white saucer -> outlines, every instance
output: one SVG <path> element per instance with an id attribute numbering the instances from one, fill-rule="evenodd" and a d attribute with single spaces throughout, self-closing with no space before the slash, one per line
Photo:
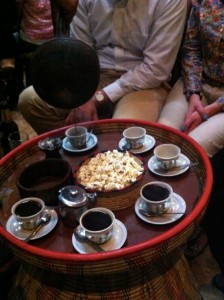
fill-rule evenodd
<path id="1" fill-rule="evenodd" d="M 164 169 L 158 169 L 158 162 L 156 157 L 155 155 L 151 157 L 148 162 L 148 166 L 149 170 L 155 174 L 166 177 L 170 177 L 179 175 L 185 172 L 189 169 L 189 166 L 179 169 L 174 169 L 167 171 L 162 170 Z M 186 164 L 190 164 L 190 161 L 188 157 L 182 154 L 181 153 L 179 157 L 177 160 L 176 164 L 177 166 L 181 166 Z"/>
<path id="2" fill-rule="evenodd" d="M 12 214 L 8 220 L 6 224 L 6 230 L 18 239 L 23 240 L 29 236 L 32 231 L 33 230 L 27 230 L 23 229 L 19 223 L 18 223 L 16 219 Z M 49 223 L 48 223 L 39 230 L 34 237 L 31 238 L 31 240 L 37 239 L 42 237 L 46 235 L 52 231 L 56 225 L 58 221 L 58 216 L 55 210 L 49 210 L 49 211 L 51 215 L 51 219 Z"/>
<path id="3" fill-rule="evenodd" d="M 137 149 L 130 149 L 130 152 L 136 154 L 144 153 L 145 152 L 151 150 L 154 146 L 156 141 L 155 141 L 154 137 L 153 137 L 150 135 L 146 134 L 144 143 L 142 147 Z M 123 146 L 124 146 L 126 142 L 125 143 L 125 138 L 122 138 L 119 142 L 119 147 L 122 151 L 123 150 Z"/>
<path id="4" fill-rule="evenodd" d="M 143 208 L 144 210 L 144 205 L 142 202 L 141 196 L 136 202 L 135 205 L 135 211 L 138 217 L 144 221 L 148 223 L 159 225 L 162 225 L 172 223 L 176 221 L 181 218 L 184 214 L 173 214 L 171 213 L 174 212 L 174 213 L 181 212 L 185 212 L 186 210 L 186 204 L 183 198 L 179 195 L 175 193 L 173 193 L 173 195 L 171 199 L 170 207 L 168 208 L 167 212 L 172 214 L 169 214 L 164 214 L 160 216 L 146 217 L 139 213 L 139 208 Z"/>
<path id="5" fill-rule="evenodd" d="M 112 237 L 105 243 L 100 245 L 100 247 L 104 249 L 106 251 L 110 251 L 114 250 L 119 249 L 122 247 L 126 240 L 127 236 L 127 230 L 124 224 L 120 221 L 116 219 L 115 222 L 114 227 L 114 231 Z M 77 241 L 75 236 L 73 233 L 72 238 L 72 242 L 73 246 L 78 252 L 82 254 L 91 253 L 95 253 L 98 252 L 94 250 L 91 246 L 84 242 L 81 242 Z"/>
<path id="6" fill-rule="evenodd" d="M 78 149 L 73 147 L 70 143 L 67 137 L 66 136 L 63 140 L 62 147 L 66 150 L 72 152 L 83 152 L 89 150 L 94 147 L 97 143 L 98 139 L 97 139 L 96 135 L 95 135 L 91 133 L 88 139 L 86 148 Z"/>

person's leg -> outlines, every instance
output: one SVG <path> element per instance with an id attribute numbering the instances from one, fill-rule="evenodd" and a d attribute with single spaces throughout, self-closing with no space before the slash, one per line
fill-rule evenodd
<path id="1" fill-rule="evenodd" d="M 200 124 L 200 126 L 199 126 L 189 133 L 189 135 L 201 145 L 207 153 L 209 157 L 211 157 L 215 155 L 220 149 L 224 148 L 224 113 L 222 112 L 211 117 L 206 121 Z"/>
<path id="2" fill-rule="evenodd" d="M 153 121 L 156 122 L 158 118 L 166 99 L 167 93 L 166 88 L 163 87 L 155 89 L 138 91 L 127 94 L 119 100 L 119 101 L 115 106 L 113 114 L 113 118 L 138 119 L 149 121 Z"/>
<path id="3" fill-rule="evenodd" d="M 184 94 L 183 93 L 183 84 L 181 80 L 178 80 L 170 92 L 167 97 L 166 102 L 161 112 L 158 122 L 159 123 L 178 129 L 180 129 L 180 127 L 185 118 L 188 108 L 188 103 Z"/>
<path id="4" fill-rule="evenodd" d="M 66 117 L 70 110 L 56 108 L 47 104 L 47 103 L 40 99 L 40 98 L 36 93 L 32 85 L 23 91 L 20 95 L 18 105 L 19 110 L 24 118 L 33 128 L 38 134 L 44 133 L 44 132 L 56 129 L 64 126 L 64 122 Z"/>
<path id="5" fill-rule="evenodd" d="M 32 86 L 30 86 L 21 93 L 19 97 L 18 107 L 25 120 L 31 125 L 35 131 L 39 134 L 58 128 L 63 127 L 65 119 L 70 111 L 70 109 L 59 109 L 49 105 L 39 97 Z M 121 73 L 119 72 L 102 71 L 100 79 L 99 88 L 103 88 L 105 85 L 109 84 L 115 80 L 120 77 Z"/>

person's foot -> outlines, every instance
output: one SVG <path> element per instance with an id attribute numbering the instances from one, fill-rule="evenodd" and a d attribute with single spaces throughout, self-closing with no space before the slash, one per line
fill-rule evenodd
<path id="1" fill-rule="evenodd" d="M 212 282 L 212 284 L 224 294 L 224 274 L 218 274 L 214 276 Z"/>

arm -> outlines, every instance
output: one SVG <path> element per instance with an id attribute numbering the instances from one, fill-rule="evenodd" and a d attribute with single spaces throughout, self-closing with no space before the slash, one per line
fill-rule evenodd
<path id="1" fill-rule="evenodd" d="M 76 12 L 77 7 L 78 3 L 78 0 L 55 0 L 57 6 L 60 13 L 63 17 L 65 21 L 67 26 L 69 26 Z"/>
<path id="2" fill-rule="evenodd" d="M 78 6 L 77 13 L 76 11 L 76 16 L 72 21 L 70 25 L 70 36 L 75 39 L 78 39 L 84 42 L 89 45 L 89 46 L 94 47 L 94 42 L 91 31 L 90 30 L 89 18 L 88 16 L 89 14 L 87 5 L 85 5 L 84 1 L 79 1 Z"/>
<path id="3" fill-rule="evenodd" d="M 131 1 L 131 4 L 120 4 L 124 10 L 124 17 L 121 13 L 119 7 L 110 8 L 102 7 L 95 1 L 89 1 L 81 0 L 79 4 L 76 16 L 73 20 L 70 29 L 71 37 L 80 39 L 91 46 L 95 46 L 98 52 L 106 56 L 110 50 L 109 42 L 119 54 L 115 59 L 115 63 L 119 70 L 129 70 L 121 78 L 103 89 L 112 102 L 116 102 L 124 95 L 132 91 L 159 87 L 161 83 L 169 78 L 178 50 L 181 41 L 184 28 L 187 10 L 186 0 L 181 0 L 161 1 L 147 2 L 143 10 L 139 8 L 138 1 Z M 101 30 L 107 25 L 111 27 L 111 40 L 107 35 L 107 40 L 103 39 L 106 30 Z M 134 63 L 135 67 L 129 67 L 133 64 L 132 60 L 138 60 L 139 64 Z M 133 17 L 135 11 L 138 15 L 138 19 Z M 126 33 L 131 30 L 130 36 Z M 102 6 L 106 5 L 103 2 Z"/>
<path id="4" fill-rule="evenodd" d="M 52 17 L 53 21 L 54 28 L 54 32 L 56 36 L 66 36 L 69 34 L 70 24 L 76 12 L 77 7 L 78 3 L 78 0 L 50 0 L 51 2 Z"/>
<path id="5" fill-rule="evenodd" d="M 17 25 L 19 29 L 20 27 L 20 23 L 22 18 L 23 12 L 24 0 L 16 0 L 17 17 Z"/>
<path id="6" fill-rule="evenodd" d="M 65 121 L 65 126 L 70 125 L 76 123 L 88 121 L 93 121 L 98 119 L 98 117 L 95 105 L 95 100 L 93 96 L 90 100 L 83 105 L 75 109 L 72 109 L 68 115 Z"/>
<path id="7" fill-rule="evenodd" d="M 114 103 L 127 93 L 137 90 L 155 88 L 159 87 L 163 81 L 166 81 L 169 77 L 174 64 L 181 41 L 186 19 L 187 10 L 186 1 L 179 1 L 158 1 L 157 5 L 154 8 L 154 12 L 152 16 L 153 21 L 149 29 L 149 33 L 147 41 L 143 50 L 143 61 L 133 69 L 124 74 L 121 78 L 104 89 L 104 90 L 111 100 Z M 151 9 L 150 4 L 149 5 L 149 10 Z"/>
<path id="8" fill-rule="evenodd" d="M 186 115 L 185 120 L 181 127 L 183 131 L 187 133 L 197 126 L 202 123 L 207 113 L 201 102 L 200 96 L 201 88 L 202 62 L 202 55 L 200 35 L 200 22 L 199 5 L 197 0 L 192 3 L 192 8 L 188 22 L 188 25 L 182 50 L 183 54 L 182 59 L 182 76 L 184 87 L 184 92 L 186 95 L 186 99 L 189 103 L 188 111 Z"/>
<path id="9" fill-rule="evenodd" d="M 182 50 L 183 54 L 182 59 L 182 77 L 184 85 L 184 93 L 186 93 L 187 99 L 189 102 L 192 98 L 187 94 L 194 94 L 194 92 L 200 94 L 201 90 L 201 83 L 202 65 L 202 61 L 201 44 L 199 30 L 200 26 L 199 22 L 200 18 L 199 15 L 198 6 L 194 0 L 194 2 L 189 19 L 185 38 Z"/>

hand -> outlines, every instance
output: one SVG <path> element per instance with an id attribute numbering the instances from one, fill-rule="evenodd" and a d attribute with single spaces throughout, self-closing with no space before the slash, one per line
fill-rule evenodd
<path id="1" fill-rule="evenodd" d="M 188 134 L 190 132 L 201 124 L 203 121 L 201 117 L 197 111 L 196 111 L 190 115 L 186 120 L 186 122 L 181 125 L 185 127 L 185 128 L 184 132 Z M 189 125 L 184 125 L 184 124 L 188 124 Z"/>
<path id="2" fill-rule="evenodd" d="M 204 107 L 204 114 L 202 119 L 201 117 L 197 111 L 196 111 L 187 119 L 188 123 L 188 127 L 183 131 L 187 133 L 187 134 L 197 127 L 203 122 L 207 120 L 207 119 L 220 112 L 221 110 L 220 106 L 215 102 L 213 103 L 208 105 Z M 183 124 L 185 124 L 184 122 Z"/>
<path id="3" fill-rule="evenodd" d="M 195 94 L 194 94 L 190 97 L 189 102 L 189 106 L 188 111 L 186 115 L 185 121 L 182 123 L 181 127 L 181 131 L 183 131 L 186 133 L 188 133 L 199 125 L 205 120 L 206 116 L 205 108 L 203 106 L 199 95 Z"/>
<path id="4" fill-rule="evenodd" d="M 78 3 L 78 0 L 55 0 L 57 6 L 60 13 L 63 17 L 67 25 L 71 25 L 70 24 L 76 12 Z"/>
<path id="5" fill-rule="evenodd" d="M 83 105 L 75 109 L 71 110 L 71 111 L 68 115 L 65 121 L 65 126 L 70 125 L 76 123 L 90 121 L 98 120 L 97 112 L 95 106 L 94 100 L 92 97 L 90 100 Z"/>

